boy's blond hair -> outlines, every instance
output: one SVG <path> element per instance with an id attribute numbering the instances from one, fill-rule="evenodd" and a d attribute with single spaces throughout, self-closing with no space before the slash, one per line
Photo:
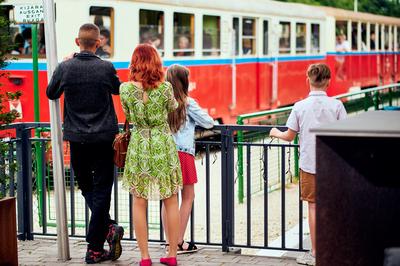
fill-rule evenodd
<path id="1" fill-rule="evenodd" d="M 331 77 L 331 72 L 329 68 L 326 64 L 319 63 L 317 64 L 313 64 L 309 66 L 307 72 L 307 76 L 312 87 L 319 89 L 321 89 L 325 88 L 328 84 Z"/>

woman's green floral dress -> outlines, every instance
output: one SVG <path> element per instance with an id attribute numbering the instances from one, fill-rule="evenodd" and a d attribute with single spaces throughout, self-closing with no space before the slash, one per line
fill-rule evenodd
<path id="1" fill-rule="evenodd" d="M 126 116 L 128 120 L 134 127 L 131 132 L 131 138 L 128 148 L 123 178 L 123 185 L 127 188 L 137 197 L 154 200 L 165 199 L 170 197 L 174 194 L 178 193 L 182 186 L 182 176 L 176 146 L 172 137 L 167 120 L 168 113 L 177 108 L 178 105 L 173 95 L 173 90 L 171 84 L 167 82 L 161 84 L 158 88 L 146 91 L 149 100 L 144 104 L 143 99 L 144 91 L 130 82 L 121 84 L 120 93 L 121 102 Z"/>

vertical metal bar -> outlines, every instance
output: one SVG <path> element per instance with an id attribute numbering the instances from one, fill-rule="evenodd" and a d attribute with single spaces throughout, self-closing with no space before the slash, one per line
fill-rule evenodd
<path id="1" fill-rule="evenodd" d="M 228 201 L 228 189 L 227 191 L 228 184 L 227 161 L 227 132 L 226 128 L 221 130 L 221 178 L 222 176 L 221 185 L 221 216 L 222 222 L 221 220 L 222 230 L 222 252 L 229 252 L 229 228 L 228 205 L 227 207 Z"/>
<path id="2" fill-rule="evenodd" d="M 229 222 L 228 231 L 228 243 L 231 247 L 234 243 L 234 233 L 235 229 L 234 225 L 235 221 L 234 204 L 235 200 L 234 193 L 235 184 L 234 177 L 234 140 L 233 131 L 228 128 L 227 126 L 227 175 L 228 185 L 227 189 L 228 199 L 227 205 L 228 215 L 228 224 Z"/>
<path id="3" fill-rule="evenodd" d="M 0 184 L 0 195 L 2 195 L 6 196 L 6 181 L 4 184 Z M 1 167 L 0 170 L 0 179 L 5 181 L 6 180 L 5 177 L 6 176 L 5 171 L 5 167 Z M 0 153 L 0 164 L 1 166 L 5 166 L 5 158 L 2 153 L 1 155 Z"/>
<path id="4" fill-rule="evenodd" d="M 250 145 L 246 145 L 246 155 L 247 153 L 246 160 L 247 171 L 246 175 L 247 179 L 246 184 L 247 192 L 246 190 L 247 212 L 247 246 L 251 247 L 251 147 Z"/>
<path id="5" fill-rule="evenodd" d="M 264 160 L 263 164 L 264 170 L 264 216 L 264 246 L 267 247 L 268 247 L 268 147 L 266 146 L 264 146 L 264 151 L 263 149 L 264 155 Z"/>
<path id="6" fill-rule="evenodd" d="M 129 193 L 129 238 L 131 239 L 135 238 L 132 236 L 134 236 L 133 219 L 133 214 L 132 210 L 133 202 L 133 198 L 132 194 Z"/>
<path id="7" fill-rule="evenodd" d="M 238 145 L 238 195 L 239 203 L 243 203 L 244 197 L 244 192 L 243 169 L 243 147 L 242 145 Z M 243 142 L 244 140 L 244 138 L 243 131 L 238 131 L 237 134 L 237 141 L 239 142 Z M 237 124 L 242 125 L 243 125 L 243 119 L 239 116 L 237 120 Z"/>
<path id="8" fill-rule="evenodd" d="M 74 172 L 72 166 L 70 168 L 70 210 L 71 228 L 71 235 L 74 236 L 75 234 L 75 196 L 74 177 Z"/>
<path id="9" fill-rule="evenodd" d="M 374 94 L 373 103 L 374 101 L 374 106 L 375 110 L 379 110 L 379 93 L 377 90 Z"/>
<path id="10" fill-rule="evenodd" d="M 282 243 L 281 241 L 282 247 L 283 248 L 285 248 L 285 202 L 285 156 L 285 148 L 286 147 L 282 146 L 281 157 L 281 237 Z"/>
<path id="11" fill-rule="evenodd" d="M 392 100 L 393 98 L 392 88 L 390 88 L 388 89 L 389 101 L 389 106 L 392 106 L 393 102 Z"/>
<path id="12" fill-rule="evenodd" d="M 160 210 L 159 212 L 160 216 L 159 221 L 160 219 L 160 241 L 164 241 L 165 240 L 164 237 L 163 223 L 162 214 L 162 209 L 163 207 L 161 199 L 159 202 L 159 210 Z"/>
<path id="13" fill-rule="evenodd" d="M 42 214 L 42 228 L 43 234 L 46 234 L 47 232 L 47 206 L 46 197 L 47 197 L 46 193 L 47 189 L 46 182 L 46 174 L 45 170 L 46 168 L 45 153 L 45 141 L 41 141 L 41 145 L 40 149 L 41 149 L 42 165 L 42 177 L 43 175 L 42 181 L 42 185 L 41 183 L 42 189 Z"/>
<path id="14" fill-rule="evenodd" d="M 86 236 L 88 234 L 89 226 L 89 208 L 86 202 L 85 204 L 85 232 Z"/>
<path id="15" fill-rule="evenodd" d="M 190 219 L 191 223 L 189 224 L 191 224 L 190 231 L 190 236 L 191 242 L 195 242 L 195 222 L 194 203 L 193 201 L 192 207 Z"/>
<path id="16" fill-rule="evenodd" d="M 118 169 L 115 165 L 114 167 L 114 219 L 118 224 L 118 215 L 119 217 L 118 208 Z"/>
<path id="17" fill-rule="evenodd" d="M 52 146 L 53 169 L 55 194 L 56 208 L 57 232 L 58 260 L 66 261 L 70 259 L 70 255 L 68 231 L 65 186 L 65 179 L 63 155 L 63 146 L 61 124 L 61 118 L 60 101 L 59 100 L 49 100 L 50 119 Z M 45 23 L 44 22 L 46 44 L 47 72 L 48 80 L 49 82 L 58 63 L 57 60 L 56 34 L 55 27 L 55 9 L 54 0 L 43 0 L 44 15 Z"/>
<path id="18" fill-rule="evenodd" d="M 298 147 L 295 147 L 294 150 L 294 164 L 295 176 L 298 177 L 299 177 L 299 152 Z M 297 133 L 294 140 L 294 144 L 297 145 L 298 145 L 299 142 L 298 137 Z"/>
<path id="19" fill-rule="evenodd" d="M 299 198 L 299 249 L 302 250 L 303 248 L 303 203 L 300 197 Z M 301 186 L 299 181 L 299 195 L 301 195 Z"/>
<path id="20" fill-rule="evenodd" d="M 32 187 L 31 164 L 28 162 L 31 158 L 31 153 L 32 151 L 31 144 L 29 141 L 30 131 L 26 130 L 24 125 L 16 127 L 16 135 L 19 140 L 17 143 L 17 154 L 18 168 L 17 191 L 18 222 L 18 236 L 19 240 L 33 240 L 32 229 Z"/>
<path id="21" fill-rule="evenodd" d="M 206 243 L 209 244 L 210 242 L 210 146 L 208 143 L 206 146 Z"/>
<path id="22" fill-rule="evenodd" d="M 14 197 L 15 193 L 15 172 L 13 167 L 10 167 L 10 174 L 9 172 L 10 178 L 10 192 L 9 192 L 11 197 Z M 16 161 L 14 157 L 14 143 L 12 142 L 9 143 L 9 147 L 8 158 L 9 164 L 14 164 L 15 160 Z"/>

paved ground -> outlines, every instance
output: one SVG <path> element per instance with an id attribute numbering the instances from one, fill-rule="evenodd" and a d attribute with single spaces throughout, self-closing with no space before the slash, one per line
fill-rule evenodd
<path id="1" fill-rule="evenodd" d="M 70 239 L 70 249 L 71 259 L 67 262 L 59 262 L 57 259 L 57 244 L 55 239 L 36 237 L 35 241 L 19 241 L 19 265 L 80 265 L 84 264 L 83 260 L 86 249 L 86 243 L 81 239 Z M 200 250 L 196 253 L 188 255 L 180 255 L 178 259 L 179 265 L 204 266 L 237 265 L 250 265 L 281 266 L 297 265 L 293 258 L 277 258 L 241 255 L 232 253 L 223 253 L 220 248 L 200 247 Z M 140 254 L 135 242 L 123 242 L 124 251 L 121 258 L 113 263 L 107 262 L 101 264 L 116 265 L 138 265 Z M 164 255 L 163 249 L 157 244 L 152 244 L 150 248 L 150 252 L 154 262 L 157 262 L 160 257 Z M 153 265 L 163 265 L 158 263 L 153 263 Z"/>

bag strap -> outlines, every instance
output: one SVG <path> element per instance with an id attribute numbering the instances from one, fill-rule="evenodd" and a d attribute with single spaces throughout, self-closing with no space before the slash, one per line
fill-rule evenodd
<path id="1" fill-rule="evenodd" d="M 129 132 L 129 123 L 127 119 L 126 118 L 123 129 L 125 132 Z"/>

